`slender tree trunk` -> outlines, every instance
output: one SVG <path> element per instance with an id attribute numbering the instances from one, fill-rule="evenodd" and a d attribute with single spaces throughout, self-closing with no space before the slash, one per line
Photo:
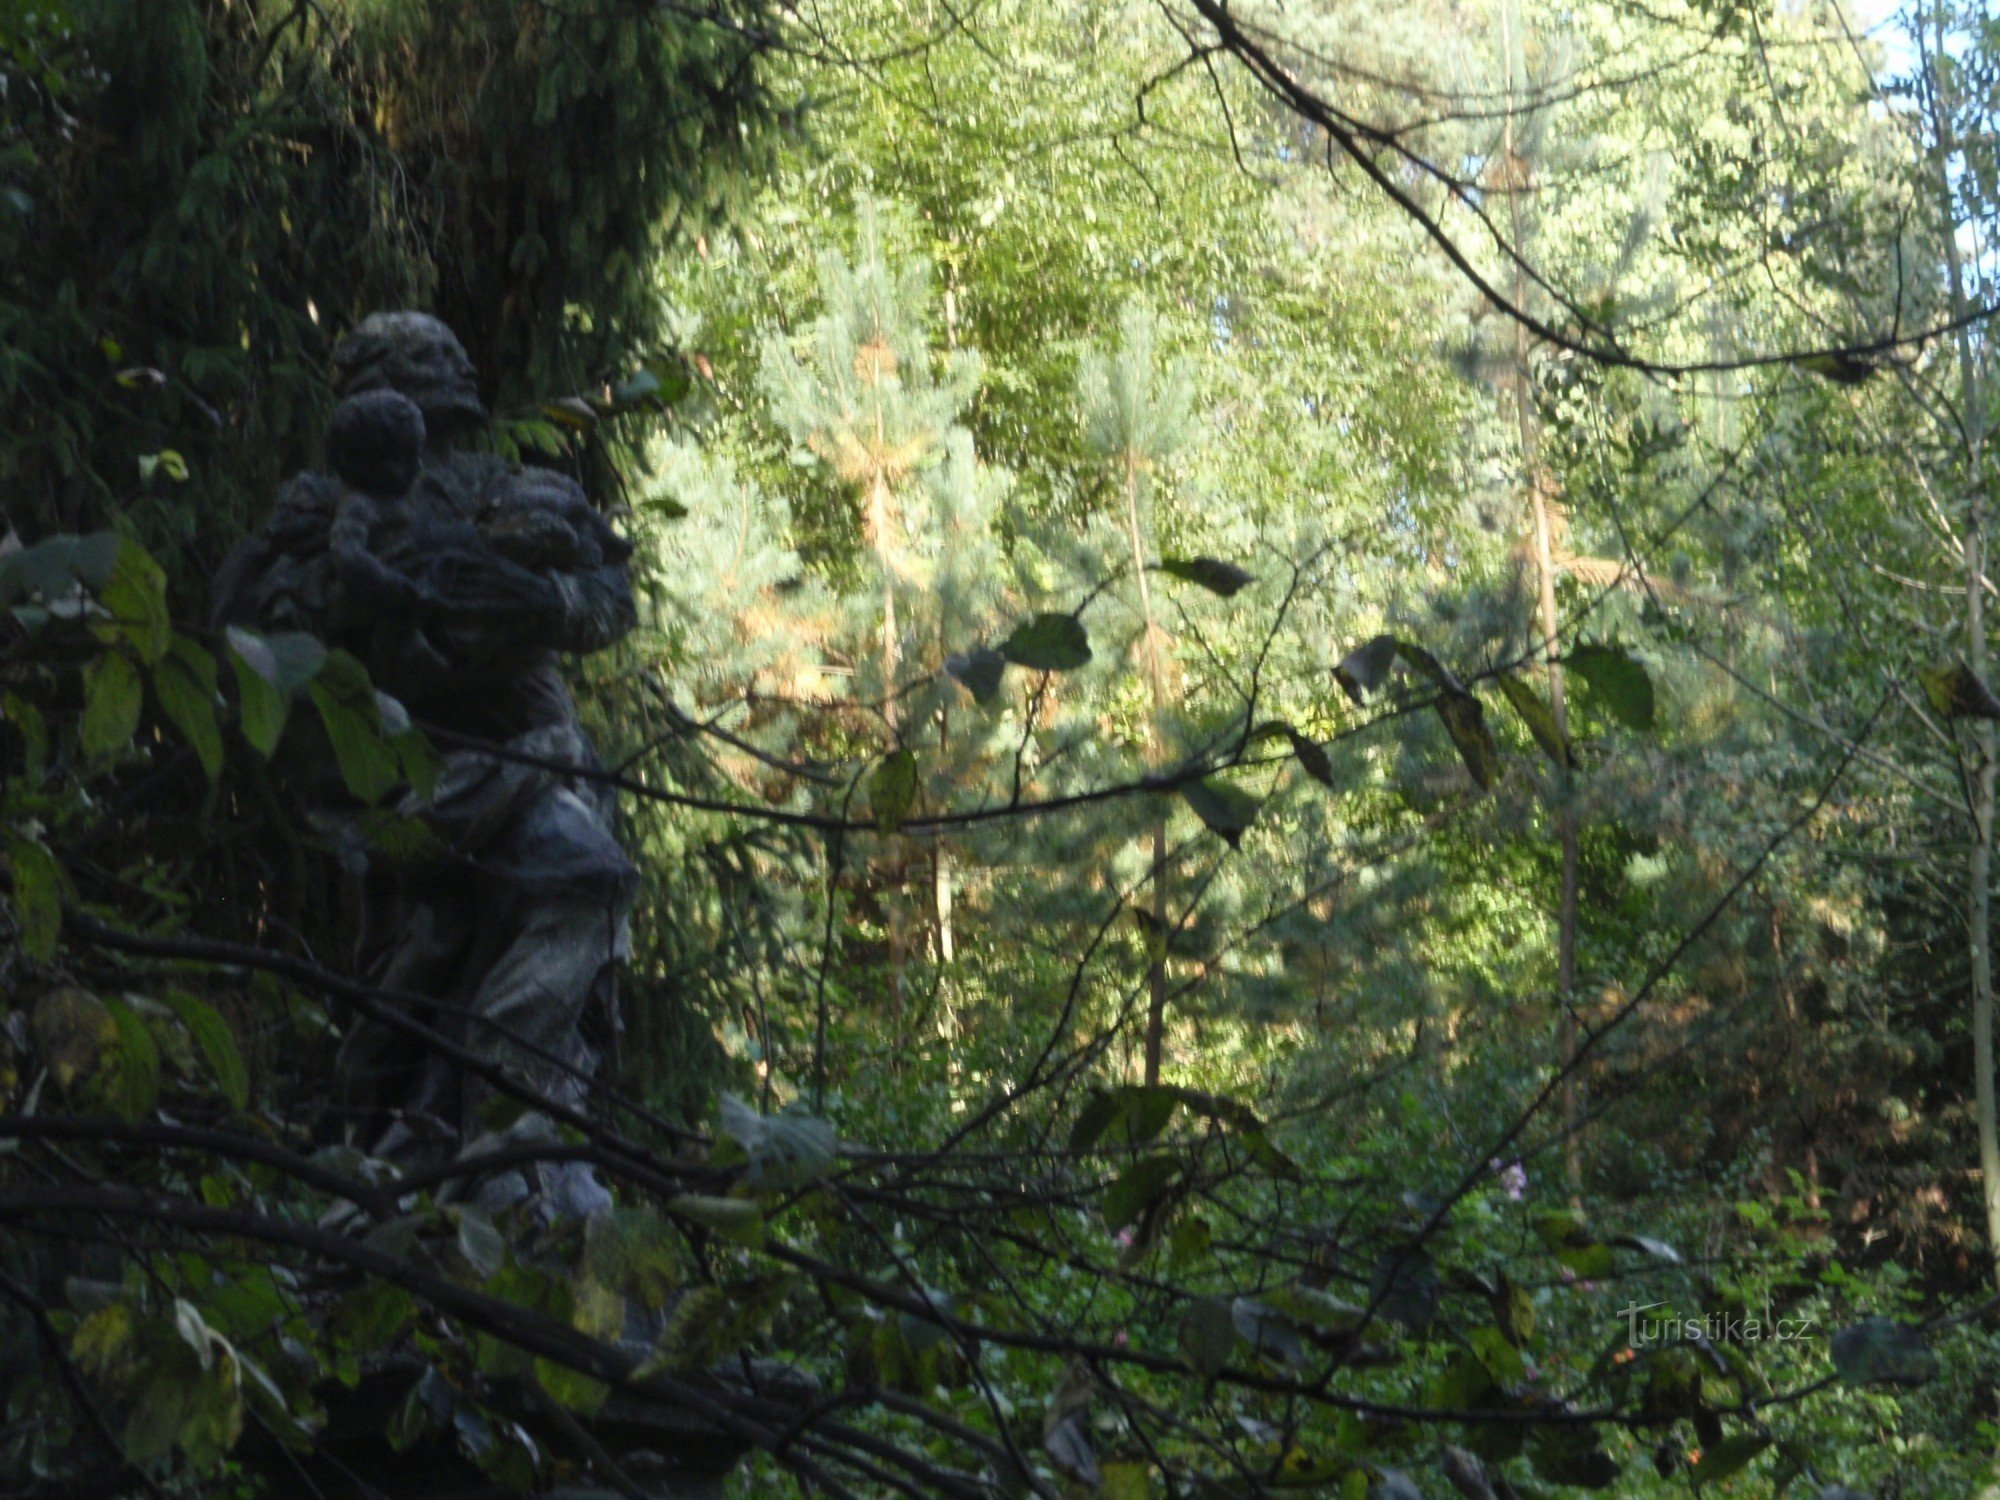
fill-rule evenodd
<path id="1" fill-rule="evenodd" d="M 1954 315 L 1960 322 L 1957 338 L 1961 411 L 1966 459 L 1966 506 L 1962 543 L 1965 572 L 1966 665 L 1984 681 L 1989 660 L 1984 623 L 1984 514 L 1985 378 L 1971 335 L 1951 176 L 1952 158 L 1957 152 L 1948 77 L 1942 65 L 1946 42 L 1945 17 L 1941 3 L 1932 10 L 1934 48 L 1926 58 L 1935 139 L 1935 184 L 1939 197 L 1946 264 Z M 1975 1082 L 1975 1124 L 1988 1240 L 1989 1272 L 2000 1287 L 2000 1125 L 1997 1121 L 1994 1043 L 1994 990 L 1991 945 L 1992 841 L 1996 792 L 1995 736 L 1992 721 L 1978 719 L 1973 732 L 1976 757 L 1966 895 Z"/>
<path id="2" fill-rule="evenodd" d="M 870 497 L 879 563 L 883 570 L 882 603 L 883 616 L 882 645 L 884 691 L 883 718 L 891 740 L 896 740 L 899 722 L 896 681 L 900 660 L 892 567 L 893 545 L 889 535 L 891 497 L 887 480 L 878 474 L 873 482 Z M 904 863 L 901 836 L 893 836 L 889 843 L 885 909 L 891 976 L 891 1002 L 893 1015 L 902 1017 L 905 1000 L 905 937 L 902 906 Z M 881 418 L 877 417 L 877 452 L 882 450 Z"/>
<path id="3" fill-rule="evenodd" d="M 1538 609 L 1551 713 L 1560 740 L 1567 745 L 1566 701 L 1555 585 L 1555 563 L 1547 481 L 1541 465 L 1526 330 L 1516 323 L 1512 383 L 1524 475 L 1529 497 L 1538 589 Z M 1578 831 L 1574 817 L 1570 766 L 1565 762 L 1557 767 L 1561 799 L 1556 818 L 1561 862 L 1558 920 L 1558 1052 L 1564 1075 L 1561 1097 L 1565 1131 L 1564 1157 L 1567 1182 L 1573 1197 L 1582 1186 L 1580 1084 L 1573 1072 L 1577 1043 L 1574 1002 L 1578 916 Z M 1525 233 L 1521 198 L 1527 186 L 1527 163 L 1516 155 L 1513 124 L 1514 64 L 1511 6 L 1502 6 L 1501 21 L 1507 85 L 1507 112 L 1503 130 L 1503 161 L 1513 239 L 1518 249 Z M 1516 305 L 1525 306 L 1529 288 L 1517 263 L 1514 292 Z"/>
<path id="4" fill-rule="evenodd" d="M 1152 884 L 1155 947 L 1148 973 L 1149 1000 L 1144 1038 L 1143 1082 L 1150 1087 L 1159 1083 L 1162 1063 L 1167 995 L 1166 949 L 1169 918 L 1168 827 L 1164 810 L 1156 818 L 1153 831 Z M 1138 508 L 1140 461 L 1136 453 L 1125 454 L 1125 478 L 1128 530 L 1141 604 L 1144 655 L 1154 718 L 1148 737 L 1148 758 L 1157 763 L 1161 752 L 1159 721 L 1164 705 L 1164 692 Z"/>

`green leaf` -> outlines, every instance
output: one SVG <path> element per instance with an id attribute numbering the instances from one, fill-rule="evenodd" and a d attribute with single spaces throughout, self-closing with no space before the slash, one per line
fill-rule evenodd
<path id="1" fill-rule="evenodd" d="M 907 749 L 898 749 L 877 765 L 868 778 L 867 786 L 870 809 L 878 831 L 885 836 L 892 834 L 901 826 L 914 805 L 918 788 L 918 769 L 914 754 Z"/>
<path id="2" fill-rule="evenodd" d="M 1259 805 L 1254 797 L 1233 784 L 1215 777 L 1183 785 L 1180 789 L 1183 799 L 1210 830 L 1222 838 L 1233 848 L 1239 847 L 1241 836 L 1255 821 Z"/>
<path id="3" fill-rule="evenodd" d="M 269 759 L 279 743 L 288 718 L 289 703 L 266 678 L 248 665 L 240 652 L 232 652 L 232 659 L 239 692 L 239 728 L 245 740 L 259 756 Z"/>
<path id="4" fill-rule="evenodd" d="M 62 921 L 62 874 L 51 852 L 37 841 L 12 835 L 7 843 L 13 887 L 13 904 L 23 947 L 31 958 L 44 962 L 53 957 Z"/>
<path id="5" fill-rule="evenodd" d="M 1527 1459 L 1537 1475 L 1555 1483 L 1589 1489 L 1604 1489 L 1617 1482 L 1620 1467 L 1598 1440 L 1593 1429 L 1586 1424 L 1553 1422 L 1535 1426 L 1527 1440 Z"/>
<path id="6" fill-rule="evenodd" d="M 1574 757 L 1564 736 L 1558 729 L 1550 703 L 1521 678 L 1502 674 L 1497 680 L 1501 692 L 1529 730 L 1532 737 L 1548 757 L 1558 765 L 1574 766 Z"/>
<path id="7" fill-rule="evenodd" d="M 1385 634 L 1373 638 L 1348 654 L 1333 670 L 1333 676 L 1354 703 L 1361 704 L 1367 695 L 1384 683 L 1398 655 L 1398 641 L 1394 636 Z"/>
<path id="8" fill-rule="evenodd" d="M 1498 750 L 1478 699 L 1426 649 L 1404 642 L 1397 647 L 1403 659 L 1433 682 L 1439 690 L 1436 708 L 1473 781 L 1483 790 L 1491 790 L 1499 778 Z"/>
<path id="9" fill-rule="evenodd" d="M 1874 361 L 1849 352 L 1835 351 L 1801 358 L 1798 362 L 1801 367 L 1838 385 L 1855 386 L 1865 383 L 1877 373 L 1878 367 Z"/>
<path id="10" fill-rule="evenodd" d="M 242 1112 L 249 1103 L 249 1077 L 234 1033 L 222 1016 L 205 1001 L 184 991 L 169 991 L 164 999 L 192 1037 L 207 1063 L 219 1089 L 235 1111 Z"/>
<path id="11" fill-rule="evenodd" d="M 1936 1358 L 1926 1345 L 1922 1328 L 1880 1316 L 1871 1316 L 1836 1332 L 1830 1342 L 1830 1354 L 1836 1372 L 1845 1384 L 1858 1386 L 1881 1383 L 1911 1386 L 1922 1385 L 1936 1373 Z"/>
<path id="12" fill-rule="evenodd" d="M 179 1370 L 163 1370 L 148 1380 L 127 1416 L 121 1442 L 126 1458 L 136 1465 L 146 1466 L 160 1462 L 169 1456 L 193 1395 L 192 1385 Z"/>
<path id="13" fill-rule="evenodd" d="M 765 1116 L 736 1096 L 724 1093 L 719 1102 L 719 1122 L 723 1133 L 742 1150 L 752 1166 L 749 1181 L 766 1182 L 773 1186 L 794 1185 L 816 1179 L 832 1166 L 838 1149 L 838 1136 L 833 1125 L 823 1119 L 796 1112 Z"/>
<path id="14" fill-rule="evenodd" d="M 351 1345 L 357 1357 L 373 1353 L 389 1344 L 404 1328 L 414 1313 L 414 1301 L 406 1290 L 389 1282 L 370 1280 L 343 1299 L 334 1310 L 332 1329 Z"/>
<path id="15" fill-rule="evenodd" d="M 966 653 L 954 653 L 946 657 L 944 666 L 947 673 L 967 688 L 977 703 L 984 705 L 991 703 L 998 694 L 1007 660 L 1000 653 L 985 647 L 980 647 Z"/>
<path id="16" fill-rule="evenodd" d="M 165 575 L 146 550 L 128 538 L 121 538 L 117 554 L 99 594 L 99 601 L 112 617 L 93 626 L 100 639 L 108 642 L 125 641 L 147 665 L 156 664 L 165 656 L 172 636 L 171 621 L 167 606 Z"/>
<path id="17" fill-rule="evenodd" d="M 1072 615 L 1044 612 L 1017 627 L 1000 649 L 1000 654 L 1008 661 L 1028 669 L 1046 671 L 1067 671 L 1080 669 L 1093 659 L 1085 627 Z"/>
<path id="18" fill-rule="evenodd" d="M 1468 692 L 1455 693 L 1447 691 L 1438 698 L 1437 707 L 1448 733 L 1473 781 L 1483 790 L 1490 790 L 1499 780 L 1499 763 L 1497 746 L 1484 719 L 1483 708 L 1478 699 Z"/>
<path id="19" fill-rule="evenodd" d="M 1238 1333 L 1229 1303 L 1222 1298 L 1204 1297 L 1191 1302 L 1182 1316 L 1177 1335 L 1177 1348 L 1183 1360 L 1198 1374 L 1212 1378 L 1226 1367 L 1238 1341 Z"/>
<path id="20" fill-rule="evenodd" d="M 1565 665 L 1590 688 L 1594 701 L 1609 715 L 1636 732 L 1651 732 L 1655 722 L 1655 693 L 1649 672 L 1624 648 L 1616 645 L 1584 644 L 1571 650 Z"/>
<path id="21" fill-rule="evenodd" d="M 154 669 L 154 689 L 164 713 L 195 751 L 210 782 L 218 780 L 223 766 L 223 744 L 216 716 L 217 673 L 214 658 L 188 637 L 175 633 L 169 649 Z"/>
<path id="22" fill-rule="evenodd" d="M 1253 575 L 1232 563 L 1210 557 L 1203 556 L 1188 559 L 1164 558 L 1158 565 L 1160 570 L 1170 575 L 1196 584 L 1224 598 L 1232 597 L 1255 580 Z"/>
<path id="23" fill-rule="evenodd" d="M 1919 680 L 1934 710 L 1946 718 L 1968 718 L 2000 719 L 2000 701 L 1985 682 L 1977 676 L 1961 661 L 1947 666 L 1919 670 Z"/>
<path id="24" fill-rule="evenodd" d="M 1152 1156 L 1133 1163 L 1106 1190 L 1102 1204 L 1102 1214 L 1107 1225 L 1113 1232 L 1135 1223 L 1170 1192 L 1180 1180 L 1183 1165 L 1178 1158 L 1171 1156 Z"/>
<path id="25" fill-rule="evenodd" d="M 1155 1494 L 1151 1464 L 1141 1460 L 1107 1460 L 1100 1465 L 1101 1472 L 1097 1500 L 1151 1500 Z"/>
<path id="26" fill-rule="evenodd" d="M 116 1030 L 115 1061 L 115 1081 L 109 1092 L 112 1103 L 128 1122 L 136 1122 L 151 1113 L 157 1100 L 159 1080 L 159 1057 L 156 1043 L 145 1021 L 132 1006 L 120 999 L 113 998 L 104 1002 Z"/>
<path id="27" fill-rule="evenodd" d="M 534 1371 L 541 1386 L 561 1407 L 588 1416 L 594 1414 L 608 1397 L 610 1389 L 607 1384 L 552 1360 L 537 1358 L 534 1363 Z"/>
<path id="28" fill-rule="evenodd" d="M 666 1203 L 667 1210 L 677 1217 L 707 1229 L 730 1241 L 754 1246 L 763 1243 L 763 1214 L 757 1203 L 745 1199 L 681 1193 Z"/>
<path id="29" fill-rule="evenodd" d="M 1771 1438 L 1757 1434 L 1737 1434 L 1704 1448 L 1700 1458 L 1691 1468 L 1691 1476 L 1698 1486 L 1710 1484 L 1738 1473 L 1771 1445 Z"/>
<path id="30" fill-rule="evenodd" d="M 1262 1357 L 1270 1362 L 1288 1367 L 1296 1367 L 1304 1360 L 1304 1345 L 1297 1331 L 1286 1318 L 1275 1309 L 1256 1299 L 1240 1296 L 1231 1303 L 1231 1317 L 1237 1333 Z"/>
<path id="31" fill-rule="evenodd" d="M 328 734 L 344 782 L 357 800 L 373 805 L 400 783 L 399 758 L 382 734 L 379 703 L 364 666 L 345 650 L 330 651 L 322 668 L 310 684 L 310 692 Z"/>
<path id="32" fill-rule="evenodd" d="M 489 1279 L 497 1275 L 506 1264 L 507 1254 L 506 1242 L 492 1222 L 485 1214 L 470 1206 L 460 1205 L 448 1210 L 455 1221 L 457 1249 L 473 1271 L 483 1279 Z"/>
<path id="33" fill-rule="evenodd" d="M 232 625 L 227 632 L 239 694 L 240 728 L 247 742 L 265 759 L 275 751 L 288 717 L 291 699 L 316 675 L 326 659 L 326 647 L 315 637 L 298 631 L 266 636 Z"/>
<path id="34" fill-rule="evenodd" d="M 1167 1086 L 1126 1085 L 1093 1089 L 1072 1130 L 1068 1148 L 1076 1154 L 1088 1150 L 1109 1132 L 1117 1145 L 1140 1145 L 1157 1137 L 1170 1120 L 1180 1101 L 1176 1090 Z"/>
<path id="35" fill-rule="evenodd" d="M 79 727 L 79 743 L 86 757 L 95 761 L 108 758 L 123 750 L 130 743 L 139 726 L 143 704 L 143 683 L 132 661 L 119 650 L 107 650 L 89 665 L 84 674 L 84 707 Z"/>

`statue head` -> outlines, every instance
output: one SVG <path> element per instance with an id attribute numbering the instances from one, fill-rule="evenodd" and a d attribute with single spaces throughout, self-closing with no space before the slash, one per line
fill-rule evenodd
<path id="1" fill-rule="evenodd" d="M 386 499 L 406 494 L 416 482 L 427 443 L 427 425 L 419 405 L 397 391 L 384 389 L 358 392 L 343 399 L 330 416 L 323 444 L 330 469 L 349 485 L 367 495 Z"/>
<path id="2" fill-rule="evenodd" d="M 417 404 L 432 441 L 446 442 L 484 423 L 488 415 L 479 397 L 474 367 L 461 342 L 441 320 L 418 311 L 373 313 L 340 339 L 333 354 L 337 390 L 344 398 L 371 391 L 394 391 Z"/>

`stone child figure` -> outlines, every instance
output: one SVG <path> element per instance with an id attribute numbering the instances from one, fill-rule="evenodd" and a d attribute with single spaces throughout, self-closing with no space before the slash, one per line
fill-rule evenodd
<path id="1" fill-rule="evenodd" d="M 218 618 L 268 629 L 304 629 L 359 656 L 379 687 L 398 696 L 418 720 L 505 748 L 510 759 L 448 744 L 444 768 L 429 798 L 407 793 L 398 808 L 428 826 L 443 854 L 405 863 L 370 854 L 357 959 L 362 978 L 382 988 L 426 997 L 422 1019 L 568 1108 L 582 1105 L 598 1059 L 587 1030 L 613 1023 L 613 967 L 627 951 L 627 915 L 637 875 L 615 838 L 614 801 L 605 784 L 549 767 L 598 765 L 559 672 L 559 658 L 612 645 L 634 624 L 624 542 L 568 477 L 458 446 L 486 422 L 470 362 L 451 330 L 427 314 L 374 314 L 339 342 L 334 361 L 341 402 L 326 434 L 329 474 L 303 473 L 285 484 L 271 518 L 227 563 L 217 581 Z M 342 1076 L 360 1143 L 402 1160 L 451 1157 L 492 1127 L 492 1089 L 387 1029 L 360 1025 L 343 1043 Z M 582 1217 L 608 1204 L 608 1194 L 581 1164 L 541 1164 L 485 1179 L 476 1194 L 489 1210 L 529 1201 L 546 1217 Z M 551 1134 L 547 1117 L 530 1112 L 507 1127 L 510 1139 Z"/>

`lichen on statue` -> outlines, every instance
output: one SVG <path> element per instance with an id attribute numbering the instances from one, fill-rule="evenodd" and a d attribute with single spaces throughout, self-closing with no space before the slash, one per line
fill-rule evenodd
<path id="1" fill-rule="evenodd" d="M 448 327 L 421 312 L 373 314 L 339 342 L 334 358 L 338 405 L 327 431 L 327 469 L 288 480 L 267 523 L 232 556 L 216 582 L 220 622 L 308 631 L 362 659 L 372 679 L 423 723 L 505 747 L 508 759 L 448 741 L 442 773 L 428 796 L 405 792 L 397 808 L 434 834 L 432 854 L 406 863 L 368 855 L 356 966 L 366 982 L 429 1002 L 420 1017 L 562 1106 L 582 1108 L 599 1058 L 590 1033 L 616 1026 L 613 972 L 627 950 L 627 917 L 637 875 L 616 839 L 614 794 L 602 781 L 549 768 L 598 766 L 560 672 L 560 657 L 609 647 L 635 623 L 626 565 L 631 550 L 569 477 L 461 446 L 487 421 L 470 360 Z M 420 1057 L 399 1032 L 363 1022 L 343 1042 L 340 1073 L 358 1145 L 405 1161 L 445 1158 L 478 1145 L 494 1120 L 492 1087 L 438 1057 Z M 589 1169 L 570 1162 L 501 1173 L 467 1189 L 490 1211 L 527 1201 L 545 1217 L 584 1217 L 609 1201 Z M 506 1127 L 510 1140 L 553 1135 L 547 1115 L 529 1110 Z"/>

